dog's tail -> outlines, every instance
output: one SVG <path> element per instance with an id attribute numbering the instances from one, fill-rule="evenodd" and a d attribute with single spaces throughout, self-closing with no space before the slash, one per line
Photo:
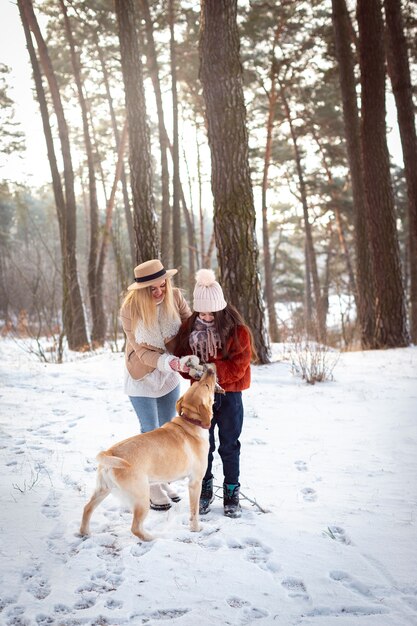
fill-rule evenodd
<path id="1" fill-rule="evenodd" d="M 102 465 L 109 468 L 115 468 L 126 469 L 130 467 L 130 465 L 127 461 L 122 458 L 115 456 L 108 452 L 104 451 L 99 453 L 96 457 L 97 461 Z"/>

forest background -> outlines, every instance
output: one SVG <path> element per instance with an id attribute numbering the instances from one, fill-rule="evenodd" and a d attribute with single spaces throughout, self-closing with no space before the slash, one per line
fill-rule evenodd
<path id="1" fill-rule="evenodd" d="M 13 67 L 1 64 L 0 276 L 1 335 L 27 337 L 42 359 L 61 362 L 66 349 L 93 350 L 108 342 L 117 351 L 123 345 L 117 316 L 122 292 L 133 279 L 133 266 L 148 258 L 161 257 L 166 267 L 179 267 L 178 282 L 190 301 L 196 268 L 209 265 L 217 270 L 228 300 L 240 309 L 253 330 L 260 361 L 268 362 L 271 342 L 308 338 L 343 349 L 400 347 L 417 341 L 417 143 L 415 127 L 417 6 L 413 0 L 323 0 L 305 1 L 167 0 L 94 0 L 18 0 L 17 5 L 8 5 L 23 36 L 19 59 L 26 57 L 34 78 L 31 86 L 44 136 L 36 144 L 15 115 Z M 387 102 L 391 124 L 398 124 L 400 147 L 392 159 L 388 149 Z M 49 178 L 37 174 L 40 163 L 49 167 Z M 32 165 L 25 170 L 25 148 L 31 156 Z"/>

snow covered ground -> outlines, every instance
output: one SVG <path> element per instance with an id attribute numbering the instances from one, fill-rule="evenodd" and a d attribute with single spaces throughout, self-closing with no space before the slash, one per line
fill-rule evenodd
<path id="1" fill-rule="evenodd" d="M 244 395 L 246 414 L 242 445 L 242 493 L 268 512 L 264 513 L 248 500 L 243 500 L 243 516 L 235 520 L 223 517 L 221 499 L 216 497 L 212 512 L 202 519 L 202 533 L 189 533 L 185 481 L 176 484 L 184 499 L 167 512 L 151 512 L 146 524 L 159 538 L 151 543 L 141 543 L 130 532 L 131 514 L 111 495 L 92 516 L 92 536 L 82 539 L 77 533 L 83 507 L 95 486 L 95 453 L 138 431 L 138 422 L 122 390 L 122 355 L 105 352 L 58 365 L 41 364 L 21 351 L 13 342 L 0 341 L 1 464 L 0 527 L 0 623 L 7 625 L 154 625 L 203 626 L 220 625 L 403 626 L 417 624 L 417 348 L 343 354 L 334 371 L 335 381 L 310 386 L 291 375 L 289 363 L 279 359 L 280 346 L 275 346 L 276 363 L 253 368 L 253 385 Z M 217 459 L 216 485 L 222 484 L 221 467 Z"/>

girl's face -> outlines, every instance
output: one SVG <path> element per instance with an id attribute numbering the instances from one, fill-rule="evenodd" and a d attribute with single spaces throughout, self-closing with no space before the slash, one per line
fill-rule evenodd
<path id="1" fill-rule="evenodd" d="M 199 312 L 199 318 L 206 322 L 210 322 L 214 321 L 214 313 L 208 312 Z"/>
<path id="2" fill-rule="evenodd" d="M 160 304 L 164 299 L 166 291 L 166 280 L 164 280 L 158 284 L 150 286 L 152 298 L 154 299 L 155 304 Z"/>

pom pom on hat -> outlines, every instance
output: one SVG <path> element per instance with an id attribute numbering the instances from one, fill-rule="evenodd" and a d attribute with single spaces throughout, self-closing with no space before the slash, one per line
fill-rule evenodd
<path id="1" fill-rule="evenodd" d="M 222 289 L 218 282 L 215 279 L 214 271 L 210 269 L 200 269 L 196 274 L 196 285 L 194 291 L 194 298 L 193 307 L 195 312 L 214 312 L 222 310 L 227 306 L 227 302 L 225 301 Z"/>
<path id="2" fill-rule="evenodd" d="M 197 271 L 196 276 L 196 280 L 197 284 L 208 287 L 209 286 L 216 282 L 214 271 L 211 269 L 201 269 Z"/>

